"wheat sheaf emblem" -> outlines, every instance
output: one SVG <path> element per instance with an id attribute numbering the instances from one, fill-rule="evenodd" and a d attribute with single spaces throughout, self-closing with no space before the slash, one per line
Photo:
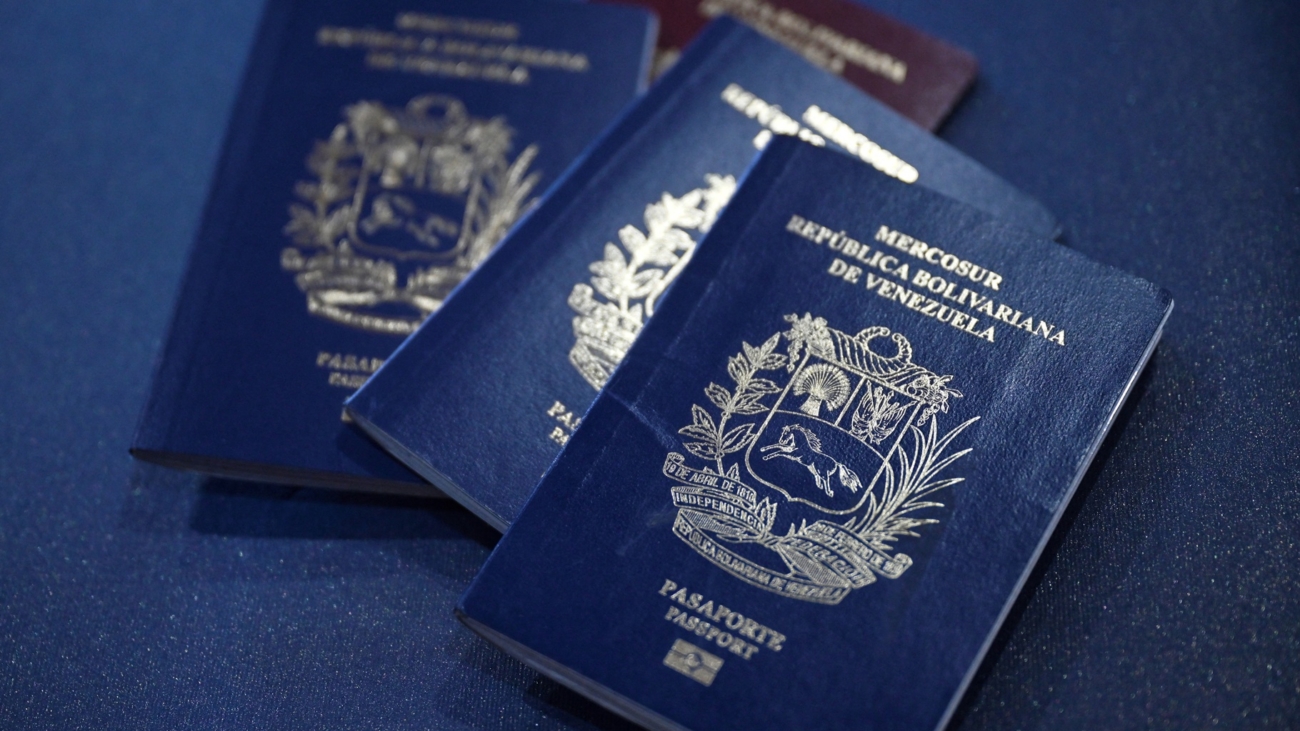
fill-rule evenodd
<path id="1" fill-rule="evenodd" d="M 313 315 L 367 331 L 397 335 L 409 335 L 486 256 L 533 203 L 541 173 L 529 170 L 540 149 L 530 144 L 511 160 L 515 132 L 502 117 L 486 119 L 471 116 L 462 101 L 446 95 L 421 95 L 400 109 L 375 101 L 362 101 L 343 108 L 340 121 L 326 140 L 318 140 L 305 162 L 312 179 L 298 181 L 284 232 L 293 242 L 281 252 L 281 264 L 306 296 L 308 309 Z"/>
<path id="2" fill-rule="evenodd" d="M 605 243 L 602 259 L 590 264 L 591 282 L 573 286 L 568 303 L 577 316 L 573 320 L 575 343 L 569 354 L 569 361 L 595 390 L 602 388 L 656 308 L 659 298 L 690 261 L 699 239 L 709 231 L 736 189 L 735 176 L 710 174 L 705 176 L 705 186 L 676 197 L 667 192 L 644 209 L 645 231 L 630 224 L 617 231 L 620 244 Z"/>

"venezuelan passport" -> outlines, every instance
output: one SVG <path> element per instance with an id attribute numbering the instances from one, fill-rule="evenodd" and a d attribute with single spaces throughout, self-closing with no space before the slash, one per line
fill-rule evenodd
<path id="1" fill-rule="evenodd" d="M 978 68 L 977 60 L 969 53 L 851 0 L 634 0 L 658 12 L 661 24 L 656 69 L 668 67 L 711 18 L 728 15 L 780 42 L 831 73 L 835 73 L 923 127 L 933 130 L 940 125 L 973 82 Z"/>
<path id="2" fill-rule="evenodd" d="M 543 191 L 645 86 L 657 21 L 644 9 L 559 2 L 440 0 L 271 0 L 263 18 L 170 330 L 132 451 L 144 460 L 226 476 L 302 484 L 438 494 L 342 419 L 342 403 L 447 296 L 536 202 Z"/>
<path id="3" fill-rule="evenodd" d="M 524 662 L 649 728 L 706 730 L 941 729 L 1151 353 L 1173 305 L 1167 292 L 923 188 L 901 184 L 843 156 L 785 138 L 772 144 L 754 166 L 573 436 L 463 598 L 459 612 L 470 626 Z"/>
<path id="4" fill-rule="evenodd" d="M 791 135 L 853 155 L 879 174 L 947 194 L 1044 236 L 1056 230 L 1055 220 L 1040 204 L 866 95 L 749 28 L 722 17 L 565 177 L 542 204 L 507 237 L 495 253 L 347 404 L 350 416 L 394 455 L 498 529 L 505 529 L 666 291 L 690 262 L 696 242 L 711 226 L 735 189 L 736 179 L 759 149 L 775 136 Z"/>

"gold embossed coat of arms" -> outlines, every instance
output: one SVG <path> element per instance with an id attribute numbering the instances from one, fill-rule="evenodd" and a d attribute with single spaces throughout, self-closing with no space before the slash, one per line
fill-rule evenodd
<path id="1" fill-rule="evenodd" d="M 298 182 L 285 231 L 293 244 L 281 251 L 281 268 L 292 273 L 311 314 L 366 331 L 406 336 L 437 308 L 455 286 L 484 259 L 533 202 L 541 173 L 529 171 L 539 149 L 531 144 L 512 158 L 515 132 L 502 117 L 484 119 L 471 116 L 462 102 L 446 95 L 423 95 L 413 99 L 403 108 L 391 108 L 376 101 L 363 101 L 343 108 L 341 121 L 326 140 L 317 141 L 305 164 L 314 177 Z"/>
<path id="2" fill-rule="evenodd" d="M 731 384 L 709 383 L 704 391 L 708 403 L 693 405 L 690 424 L 679 429 L 685 453 L 669 452 L 662 471 L 673 481 L 671 496 L 678 511 L 672 531 L 695 551 L 743 581 L 792 598 L 835 605 L 851 592 L 881 578 L 898 579 L 913 563 L 901 544 L 921 537 L 923 527 L 940 522 L 932 514 L 944 492 L 965 480 L 946 472 L 972 450 L 954 445 L 977 415 L 945 431 L 939 424 L 960 392 L 951 386 L 952 376 L 936 374 L 913 362 L 913 347 L 906 337 L 882 327 L 869 327 L 853 335 L 831 328 L 823 318 L 787 315 L 790 328 L 755 346 L 746 343 L 726 364 Z"/>

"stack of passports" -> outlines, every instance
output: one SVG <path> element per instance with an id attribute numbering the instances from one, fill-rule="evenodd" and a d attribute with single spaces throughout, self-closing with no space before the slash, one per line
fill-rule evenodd
<path id="1" fill-rule="evenodd" d="M 498 529 L 507 527 L 674 280 L 687 268 L 693 250 L 734 192 L 736 181 L 758 150 L 776 136 L 793 136 L 852 156 L 879 174 L 952 197 L 1045 238 L 1056 232 L 1056 219 L 1036 201 L 875 100 L 744 25 L 723 17 L 712 24 L 675 65 L 557 184 L 543 204 L 508 235 L 491 258 L 392 357 L 346 405 L 349 415 L 392 454 Z"/>
<path id="2" fill-rule="evenodd" d="M 467 625 L 524 662 L 650 729 L 942 728 L 1156 343 L 1173 303 L 1165 291 L 1051 243 L 1059 225 L 1042 205 L 924 131 L 940 121 L 975 73 L 969 55 L 843 1 L 665 0 L 671 38 L 693 35 L 702 16 L 735 15 L 712 22 L 650 92 L 633 103 L 649 72 L 656 20 L 644 10 L 573 3 L 270 1 L 133 452 L 141 459 L 232 477 L 452 497 L 506 534 L 456 610 Z"/>
<path id="3" fill-rule="evenodd" d="M 654 16 L 642 9 L 574 3 L 376 0 L 271 0 L 264 16 L 154 384 L 132 451 L 140 459 L 227 476 L 314 485 L 428 494 L 437 492 L 342 420 L 342 402 L 494 247 L 509 228 L 539 200 L 543 192 L 644 87 L 656 28 Z"/>
<path id="4" fill-rule="evenodd" d="M 722 214 L 462 600 L 460 611 L 468 625 L 528 664 L 651 729 L 936 729 L 945 723 L 1155 344 L 1173 304 L 1167 292 L 919 186 L 905 185 L 847 157 L 783 138 L 759 158 Z"/>

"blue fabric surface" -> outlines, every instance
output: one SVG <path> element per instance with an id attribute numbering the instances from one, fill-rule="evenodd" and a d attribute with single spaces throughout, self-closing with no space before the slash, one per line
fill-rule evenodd
<path id="1" fill-rule="evenodd" d="M 472 729 L 613 727 L 617 721 L 499 655 L 453 622 L 448 610 L 491 545 L 487 529 L 452 507 L 213 482 L 132 465 L 126 451 L 195 228 L 259 9 L 254 0 L 208 3 L 51 1 L 0 5 L 0 172 L 0 312 L 0 562 L 0 728 L 377 728 Z M 1164 341 L 969 694 L 955 728 L 1281 728 L 1300 723 L 1300 608 L 1296 429 L 1300 244 L 1300 55 L 1300 8 L 1289 2 L 939 2 L 924 6 L 881 0 L 878 8 L 971 50 L 982 61 L 981 81 L 941 134 L 1045 204 L 1064 222 L 1071 246 L 1168 287 L 1179 302 Z"/>

